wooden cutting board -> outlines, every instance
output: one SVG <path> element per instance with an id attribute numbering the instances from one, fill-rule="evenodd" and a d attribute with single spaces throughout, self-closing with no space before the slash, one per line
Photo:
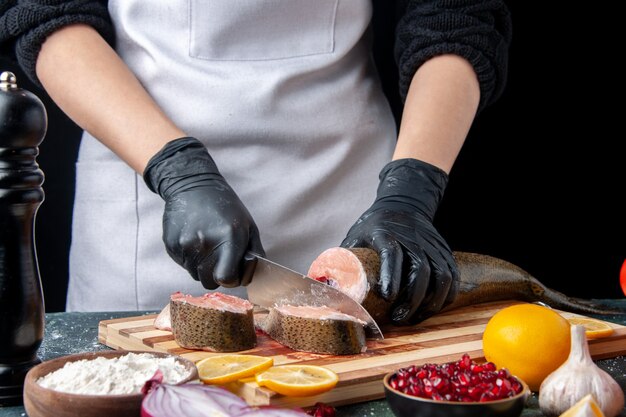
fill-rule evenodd
<path id="1" fill-rule="evenodd" d="M 511 301 L 480 304 L 440 314 L 415 326 L 383 328 L 385 340 L 368 340 L 366 353 L 344 356 L 321 355 L 294 351 L 279 344 L 263 334 L 258 335 L 257 347 L 240 353 L 273 356 L 275 364 L 311 364 L 324 366 L 339 374 L 340 381 L 334 389 L 321 395 L 310 397 L 286 397 L 259 386 L 254 382 L 234 383 L 228 388 L 241 396 L 251 405 L 275 405 L 293 407 L 309 407 L 320 401 L 334 405 L 340 405 L 361 402 L 384 397 L 382 378 L 387 373 L 412 364 L 440 363 L 458 360 L 466 352 L 475 360 L 484 361 L 482 349 L 482 334 L 488 320 L 500 309 L 520 302 Z M 167 352 L 179 355 L 194 361 L 220 354 L 181 348 L 175 341 L 171 332 L 155 329 L 153 325 L 155 315 L 140 316 L 100 321 L 99 326 L 99 342 L 115 349 L 141 350 Z M 626 327 L 612 323 L 608 323 L 615 330 L 611 336 L 590 341 L 590 351 L 594 359 L 602 359 L 626 354 Z M 574 317 L 579 315 L 560 311 L 566 317 Z"/>

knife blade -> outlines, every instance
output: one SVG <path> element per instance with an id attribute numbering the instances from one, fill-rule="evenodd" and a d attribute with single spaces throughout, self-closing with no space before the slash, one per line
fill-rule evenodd
<path id="1" fill-rule="evenodd" d="M 324 306 L 332 308 L 361 320 L 367 324 L 368 337 L 376 339 L 384 339 L 382 332 L 376 322 L 362 305 L 344 293 L 332 287 L 255 254 L 254 255 L 257 259 L 255 270 L 251 281 L 247 286 L 248 298 L 251 303 L 267 308 L 288 304 L 296 306 Z"/>

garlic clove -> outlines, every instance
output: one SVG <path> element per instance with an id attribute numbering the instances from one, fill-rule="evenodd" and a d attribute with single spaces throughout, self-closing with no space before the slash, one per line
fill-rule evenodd
<path id="1" fill-rule="evenodd" d="M 595 399 L 606 417 L 616 417 L 624 407 L 624 393 L 618 383 L 607 373 L 594 363 L 589 352 L 584 326 L 574 325 L 571 329 L 571 345 L 569 357 L 560 367 L 546 377 L 541 385 L 539 393 L 539 403 L 541 411 L 547 415 L 559 415 L 566 411 L 587 395 L 591 394 Z"/>
<path id="2" fill-rule="evenodd" d="M 588 394 L 579 401 L 573 406 L 558 417 L 606 417 L 602 411 L 592 395 Z"/>

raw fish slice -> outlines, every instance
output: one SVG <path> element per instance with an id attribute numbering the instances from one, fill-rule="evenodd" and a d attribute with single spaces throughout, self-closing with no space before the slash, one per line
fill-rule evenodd
<path id="1" fill-rule="evenodd" d="M 233 296 L 215 292 L 196 297 L 178 292 L 171 296 L 170 302 L 172 330 L 176 341 L 181 347 L 193 349 L 222 352 L 240 351 L 250 349 L 256 345 L 256 335 L 254 327 L 253 306 L 249 301 Z"/>
<path id="2" fill-rule="evenodd" d="M 312 263 L 307 274 L 310 277 L 326 283 L 345 293 L 358 302 L 367 310 L 378 324 L 389 321 L 388 313 L 391 307 L 390 303 L 384 300 L 375 290 L 378 284 L 380 272 L 380 261 L 377 253 L 373 250 L 366 248 L 349 248 L 333 247 L 322 252 Z"/>
<path id="3" fill-rule="evenodd" d="M 259 323 L 259 327 L 275 340 L 291 349 L 321 354 L 343 355 L 363 353 L 366 349 L 365 331 L 364 329 L 365 323 L 353 317 L 327 307 L 299 306 L 284 305 L 271 308 L 268 316 L 263 322 Z"/>
<path id="4" fill-rule="evenodd" d="M 170 307 L 169 302 L 157 316 L 154 321 L 154 327 L 161 330 L 168 331 L 172 331 L 171 322 Z"/>

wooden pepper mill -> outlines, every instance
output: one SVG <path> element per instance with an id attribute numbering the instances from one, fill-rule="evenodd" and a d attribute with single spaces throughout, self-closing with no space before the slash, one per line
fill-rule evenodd
<path id="1" fill-rule="evenodd" d="M 0 405 L 13 405 L 22 403 L 23 382 L 27 371 L 38 363 L 37 351 L 43 339 L 44 327 L 44 303 L 34 241 L 34 222 L 37 210 L 44 199 L 42 186 L 44 175 L 37 163 L 38 147 L 44 138 L 47 128 L 47 115 L 43 103 L 32 93 L 17 87 L 15 74 L 4 72 L 0 76 Z"/>

